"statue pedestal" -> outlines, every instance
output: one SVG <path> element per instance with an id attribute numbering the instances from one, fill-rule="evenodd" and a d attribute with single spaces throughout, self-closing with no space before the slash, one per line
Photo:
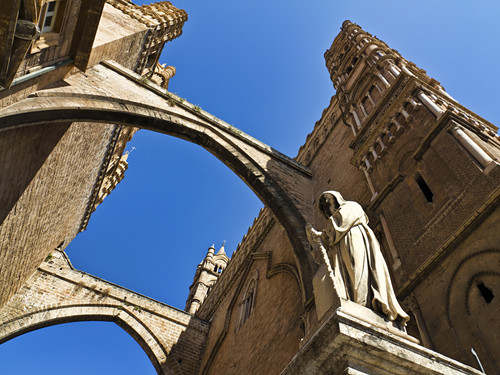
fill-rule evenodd
<path id="1" fill-rule="evenodd" d="M 338 307 L 325 313 L 319 327 L 310 337 L 306 338 L 300 350 L 280 375 L 325 374 L 354 374 L 358 375 L 367 374 L 373 375 L 404 374 L 444 374 L 448 375 L 469 374 L 479 375 L 484 374 L 472 368 L 419 345 L 417 340 L 395 327 L 392 322 L 388 322 L 371 310 L 350 301 L 340 299 Z"/>

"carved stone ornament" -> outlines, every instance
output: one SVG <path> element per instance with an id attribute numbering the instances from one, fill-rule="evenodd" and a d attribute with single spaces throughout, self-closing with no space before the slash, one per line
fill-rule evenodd
<path id="1" fill-rule="evenodd" d="M 325 191 L 320 197 L 318 203 L 320 211 L 324 214 L 328 221 L 325 229 L 321 231 L 315 230 L 309 222 L 306 227 L 308 239 L 313 249 L 313 256 L 320 263 L 325 263 L 337 293 L 339 297 L 350 300 L 384 315 L 389 321 L 396 321 L 404 327 L 410 318 L 401 307 L 396 298 L 392 285 L 388 269 L 380 249 L 380 246 L 373 232 L 368 225 L 368 218 L 361 206 L 356 202 L 344 200 L 340 193 L 336 191 Z"/>

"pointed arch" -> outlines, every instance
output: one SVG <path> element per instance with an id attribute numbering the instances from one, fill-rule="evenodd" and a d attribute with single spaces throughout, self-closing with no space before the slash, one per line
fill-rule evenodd
<path id="1" fill-rule="evenodd" d="M 3 323 L 0 332 L 0 344 L 26 333 L 50 326 L 66 323 L 85 321 L 106 321 L 113 322 L 126 331 L 141 347 L 145 352 L 159 375 L 165 375 L 173 373 L 165 363 L 168 354 L 158 338 L 154 334 L 144 323 L 130 312 L 115 305 L 86 304 L 84 305 L 58 306 L 41 310 L 17 317 L 11 321 Z"/>
<path id="2" fill-rule="evenodd" d="M 284 228 L 292 246 L 301 281 L 301 292 L 304 305 L 312 298 L 312 279 L 314 264 L 308 250 L 309 246 L 304 229 L 306 222 L 312 220 L 312 174 L 308 168 L 186 101 L 149 82 L 136 74 L 114 63 L 110 62 L 98 65 L 84 73 L 73 74 L 57 87 L 33 93 L 27 98 L 0 111 L 0 130 L 51 123 L 85 122 L 129 125 L 162 133 L 186 140 L 201 146 L 218 158 L 249 186 L 264 204 L 270 208 L 277 220 Z"/>

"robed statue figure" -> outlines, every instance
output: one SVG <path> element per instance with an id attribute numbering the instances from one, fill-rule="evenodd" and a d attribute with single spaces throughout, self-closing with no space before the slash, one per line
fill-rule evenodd
<path id="1" fill-rule="evenodd" d="M 352 201 L 345 201 L 338 191 L 325 191 L 321 196 L 318 203 L 320 211 L 325 215 L 328 221 L 326 227 L 323 231 L 317 231 L 309 223 L 306 228 L 307 236 L 315 253 L 315 258 L 327 262 L 328 267 L 333 275 L 335 288 L 339 296 L 362 305 L 382 314 L 392 321 L 397 321 L 404 327 L 409 318 L 397 301 L 391 282 L 389 273 L 378 242 L 373 232 L 368 225 L 368 218 L 361 206 L 357 203 Z"/>

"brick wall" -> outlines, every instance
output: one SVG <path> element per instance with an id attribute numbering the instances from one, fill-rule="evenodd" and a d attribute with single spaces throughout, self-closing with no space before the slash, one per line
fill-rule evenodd
<path id="1" fill-rule="evenodd" d="M 107 320 L 115 322 L 127 331 L 143 347 L 155 366 L 159 374 L 168 374 L 191 375 L 197 372 L 209 325 L 204 321 L 179 310 L 88 274 L 73 269 L 62 251 L 53 251 L 13 298 L 0 311 L 0 343 L 29 331 L 56 324 L 74 321 L 91 320 Z"/>
<path id="2" fill-rule="evenodd" d="M 297 270 L 294 264 L 293 252 L 283 229 L 278 225 L 274 225 L 260 245 L 253 247 L 247 254 L 231 283 L 226 285 L 223 295 L 218 295 L 217 308 L 211 316 L 211 328 L 208 336 L 200 373 L 205 374 L 229 373 L 234 374 L 277 374 L 285 367 L 298 350 L 303 333 L 301 322 L 303 310 Z M 242 325 L 240 318 L 246 283 L 249 277 L 254 277 L 258 275 L 255 293 L 255 303 L 246 321 Z"/>
<path id="3" fill-rule="evenodd" d="M 2 132 L 0 139 L 1 160 L 0 171 L 1 178 L 0 215 L 0 283 L 2 287 L 0 291 L 0 306 L 4 304 L 30 276 L 51 250 L 60 245 L 64 246 L 70 242 L 78 232 L 95 183 L 106 156 L 115 127 L 107 125 L 92 126 L 83 123 L 75 125 L 55 125 L 49 124 L 36 127 Z"/>

